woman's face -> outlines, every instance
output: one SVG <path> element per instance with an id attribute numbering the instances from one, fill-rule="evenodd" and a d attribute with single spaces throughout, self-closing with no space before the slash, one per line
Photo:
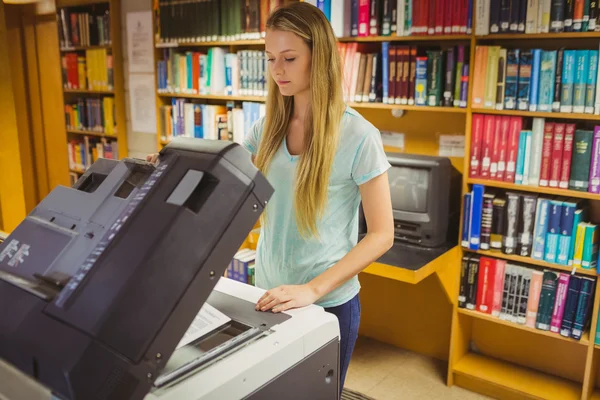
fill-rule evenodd
<path id="1" fill-rule="evenodd" d="M 287 96 L 293 96 L 299 93 L 309 90 L 310 84 L 311 55 L 310 48 L 300 37 L 293 33 L 285 31 L 275 30 L 267 30 L 265 38 L 265 49 L 269 65 L 269 71 L 279 88 L 282 95 Z"/>

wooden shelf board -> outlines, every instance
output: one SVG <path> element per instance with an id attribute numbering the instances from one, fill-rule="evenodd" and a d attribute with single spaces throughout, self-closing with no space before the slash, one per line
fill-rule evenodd
<path id="1" fill-rule="evenodd" d="M 261 96 L 252 96 L 230 95 L 202 95 L 196 94 L 174 93 L 163 93 L 159 92 L 157 96 L 164 97 L 191 98 L 192 99 L 218 100 L 240 101 L 244 101 L 265 102 L 267 97 Z"/>
<path id="2" fill-rule="evenodd" d="M 68 93 L 87 94 L 101 94 L 114 95 L 114 91 L 112 90 L 100 90 L 80 89 L 63 89 L 64 93 Z"/>
<path id="3" fill-rule="evenodd" d="M 476 40 L 506 40 L 504 39 L 513 40 L 531 40 L 548 39 L 552 40 L 563 39 L 590 38 L 600 38 L 600 32 L 564 32 L 562 33 L 547 33 L 525 34 L 498 34 L 482 35 L 476 36 Z"/>
<path id="4" fill-rule="evenodd" d="M 115 139 L 117 139 L 117 136 L 111 134 L 107 134 L 100 132 L 72 129 L 67 129 L 67 133 L 76 134 L 87 135 L 91 136 L 104 137 Z"/>
<path id="5" fill-rule="evenodd" d="M 355 37 L 339 37 L 337 41 L 342 42 L 406 42 L 429 41 L 470 41 L 473 36 L 464 34 L 462 35 L 438 35 L 416 36 L 398 36 L 394 35 L 386 36 L 377 36 Z"/>
<path id="6" fill-rule="evenodd" d="M 356 102 L 350 102 L 346 103 L 351 107 L 356 108 L 383 109 L 397 109 L 410 111 L 431 112 L 450 113 L 467 114 L 467 108 L 449 107 L 434 107 L 424 106 L 406 105 L 386 104 L 382 103 Z"/>
<path id="7" fill-rule="evenodd" d="M 495 252 L 482 250 L 474 251 L 463 247 L 464 251 L 476 253 L 485 256 L 523 263 L 556 270 L 572 273 L 573 267 L 565 266 L 549 263 L 545 261 L 533 259 L 533 258 L 514 255 L 508 255 L 501 252 Z M 578 274 L 590 276 L 596 276 L 597 274 L 596 269 L 584 269 L 580 267 L 576 267 L 575 270 Z"/>
<path id="8" fill-rule="evenodd" d="M 78 51 L 86 50 L 107 49 L 111 49 L 113 45 L 95 45 L 93 46 L 74 46 L 62 48 L 59 50 L 62 52 L 67 52 Z"/>
<path id="9" fill-rule="evenodd" d="M 482 312 L 462 308 L 458 308 L 458 313 L 471 317 L 492 322 L 495 323 L 517 329 L 549 337 L 554 339 L 561 340 L 585 346 L 589 346 L 589 332 L 586 331 L 582 336 L 580 340 L 576 340 L 571 338 L 567 338 L 559 334 L 548 331 L 545 331 L 523 325 L 509 321 L 501 320 L 501 319 Z"/>
<path id="10" fill-rule="evenodd" d="M 234 41 L 223 40 L 211 41 L 169 42 L 156 43 L 155 47 L 158 48 L 183 47 L 206 47 L 229 46 L 241 46 L 260 45 L 264 45 L 264 39 L 251 39 L 247 40 L 240 40 Z"/>
<path id="11" fill-rule="evenodd" d="M 531 192 L 541 194 L 588 199 L 595 200 L 600 200 L 600 194 L 556 188 L 531 186 L 527 185 L 520 185 L 512 183 L 481 179 L 467 178 L 467 184 L 480 184 L 488 187 L 492 187 L 509 190 Z"/>
<path id="12" fill-rule="evenodd" d="M 564 119 L 587 120 L 596 120 L 600 121 L 600 115 L 590 114 L 572 113 L 550 112 L 537 112 L 514 110 L 501 110 L 478 108 L 471 108 L 473 113 L 476 114 L 504 115 L 509 116 L 537 117 L 541 118 Z"/>
<path id="13" fill-rule="evenodd" d="M 581 399 L 581 384 L 575 382 L 501 360 L 472 353 L 468 353 L 459 360 L 454 367 L 453 373 L 476 379 L 485 383 L 494 385 L 524 397 L 530 397 L 550 399 Z"/>
<path id="14" fill-rule="evenodd" d="M 96 4 L 107 4 L 111 1 L 109 0 L 57 0 L 56 3 L 56 8 L 73 7 Z"/>

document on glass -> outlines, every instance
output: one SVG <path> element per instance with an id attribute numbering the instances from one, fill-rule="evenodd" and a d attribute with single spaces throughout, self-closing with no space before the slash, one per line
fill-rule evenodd
<path id="1" fill-rule="evenodd" d="M 177 349 L 186 345 L 231 321 L 229 317 L 219 311 L 207 303 L 205 303 L 197 315 L 181 340 L 177 346 Z"/>

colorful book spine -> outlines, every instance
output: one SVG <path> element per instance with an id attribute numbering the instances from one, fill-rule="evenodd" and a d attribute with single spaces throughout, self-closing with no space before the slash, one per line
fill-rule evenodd
<path id="1" fill-rule="evenodd" d="M 591 154 L 591 159 L 589 177 L 589 192 L 594 193 L 600 193 L 600 126 L 595 126 L 594 131 Z"/>
<path id="2" fill-rule="evenodd" d="M 529 110 L 529 100 L 531 88 L 531 82 L 533 63 L 533 54 L 532 50 L 521 50 L 521 53 L 519 63 L 518 91 L 517 98 L 517 109 L 525 111 Z"/>
<path id="3" fill-rule="evenodd" d="M 531 80 L 529 98 L 529 111 L 533 112 L 538 111 L 539 107 L 540 99 L 540 79 L 541 73 L 542 51 L 541 49 L 532 49 L 532 59 Z"/>
<path id="4" fill-rule="evenodd" d="M 585 113 L 585 108 L 586 100 L 585 98 L 587 90 L 587 82 L 589 70 L 589 50 L 577 50 L 575 56 L 575 76 L 573 90 L 573 113 Z"/>
<path id="5" fill-rule="evenodd" d="M 573 100 L 576 66 L 576 50 L 564 50 L 564 57 L 562 73 L 561 91 L 560 112 L 564 112 L 569 113 L 573 111 Z"/>
<path id="6" fill-rule="evenodd" d="M 598 234 L 597 225 L 590 223 L 588 223 L 585 227 L 582 256 L 581 260 L 581 264 L 582 268 L 587 269 L 592 269 L 596 268 L 597 263 L 598 251 Z"/>
<path id="7" fill-rule="evenodd" d="M 557 52 L 556 50 L 542 50 L 542 56 L 540 72 L 540 76 L 539 91 L 540 95 L 539 102 L 539 111 L 547 112 L 551 112 L 554 98 L 556 68 Z"/>
<path id="8" fill-rule="evenodd" d="M 535 328 L 536 319 L 538 311 L 540 296 L 542 287 L 543 273 L 542 271 L 532 270 L 532 274 L 530 284 L 530 291 L 528 301 L 527 309 L 527 313 L 525 325 L 532 328 Z"/>
<path id="9" fill-rule="evenodd" d="M 570 275 L 567 273 L 560 273 L 559 275 L 556 295 L 551 320 L 550 331 L 556 333 L 560 332 L 561 325 L 564 313 L 566 298 L 567 298 L 569 283 Z"/>
<path id="10" fill-rule="evenodd" d="M 415 104 L 419 106 L 427 106 L 427 94 L 428 84 L 427 80 L 428 74 L 428 57 L 416 57 L 416 66 L 415 89 Z"/>
<path id="11" fill-rule="evenodd" d="M 506 74 L 505 93 L 504 108 L 507 110 L 512 110 L 516 109 L 519 83 L 519 71 L 520 55 L 521 53 L 519 49 L 508 49 L 507 54 Z"/>
<path id="12" fill-rule="evenodd" d="M 550 199 L 544 198 L 539 198 L 538 200 L 536 212 L 536 220 L 533 237 L 532 259 L 542 260 L 544 259 L 545 243 L 548 227 Z"/>
<path id="13" fill-rule="evenodd" d="M 599 54 L 599 50 L 589 50 L 589 65 L 586 83 L 585 106 L 585 114 L 593 114 L 594 110 L 596 90 L 598 71 Z"/>
<path id="14" fill-rule="evenodd" d="M 570 337 L 571 331 L 573 326 L 582 279 L 578 275 L 573 275 L 570 277 L 566 300 L 564 308 L 563 317 L 561 322 L 560 335 L 566 337 Z"/>
<path id="15" fill-rule="evenodd" d="M 577 204 L 574 202 L 566 201 L 562 203 L 560 226 L 560 233 L 558 245 L 558 253 L 556 261 L 558 265 L 569 265 L 569 255 L 572 243 L 571 238 L 573 230 L 573 226 L 575 219 L 575 215 Z"/>

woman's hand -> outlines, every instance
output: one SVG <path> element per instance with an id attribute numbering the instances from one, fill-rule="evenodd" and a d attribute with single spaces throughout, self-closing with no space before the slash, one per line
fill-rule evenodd
<path id="1" fill-rule="evenodd" d="M 271 309 L 274 313 L 285 311 L 294 308 L 304 307 L 314 303 L 319 298 L 315 290 L 307 284 L 302 285 L 282 285 L 266 292 L 259 300 L 256 306 L 256 310 L 263 311 L 267 311 Z"/>
<path id="2" fill-rule="evenodd" d="M 151 163 L 154 164 L 158 161 L 159 154 L 158 153 L 154 153 L 146 156 L 146 161 Z"/>

